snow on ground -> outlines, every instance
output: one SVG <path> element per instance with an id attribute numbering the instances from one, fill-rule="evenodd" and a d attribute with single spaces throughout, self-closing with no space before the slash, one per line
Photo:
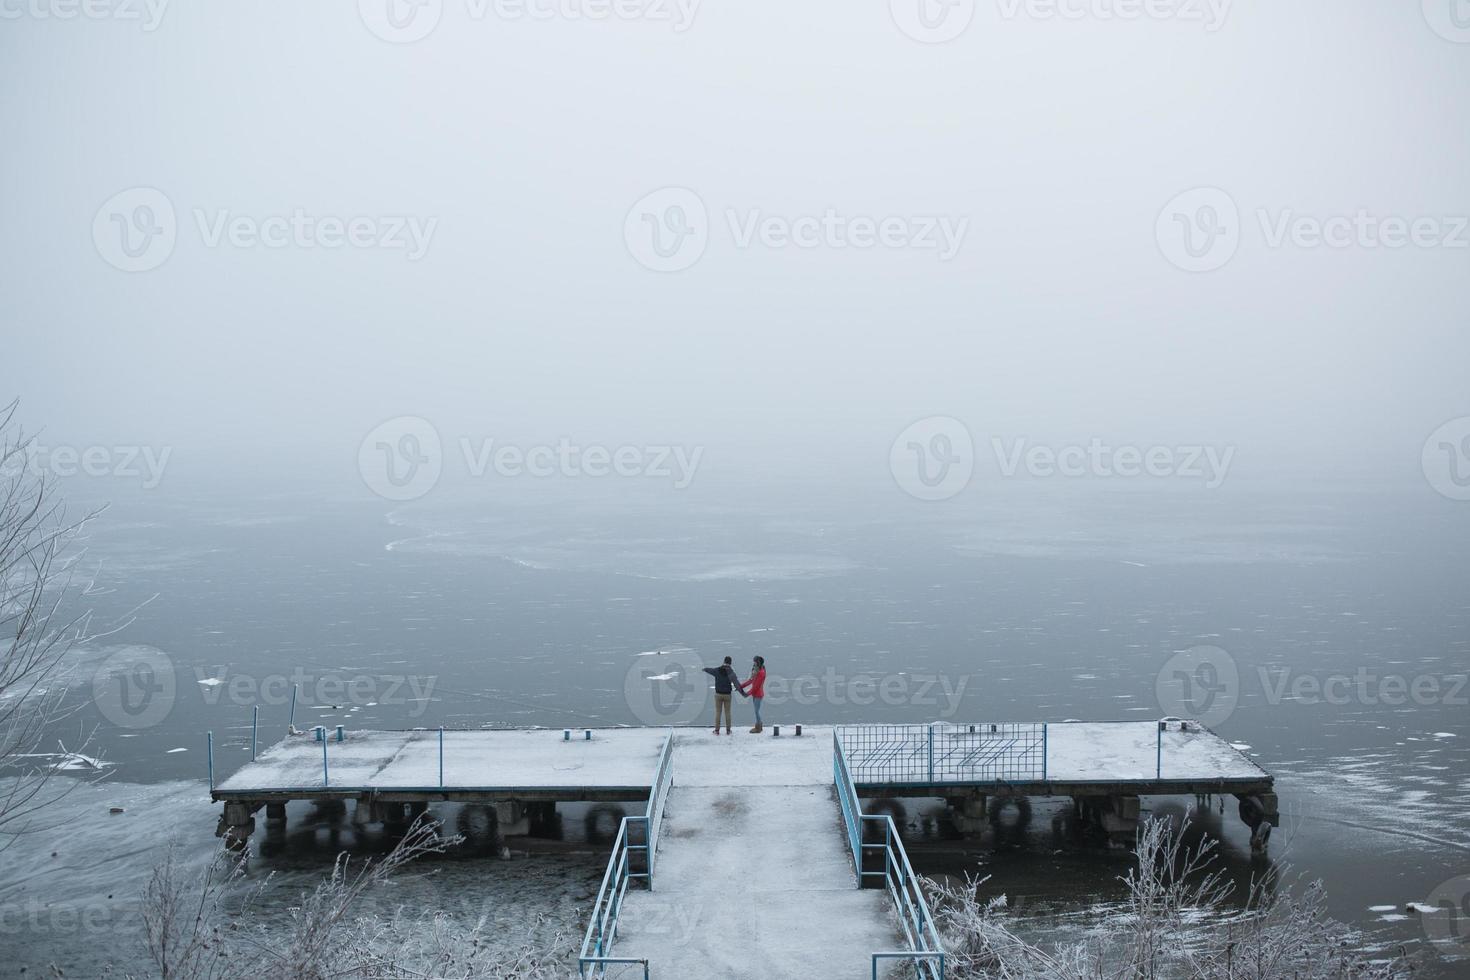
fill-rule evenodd
<path id="1" fill-rule="evenodd" d="M 783 725 L 781 737 L 774 737 L 770 728 L 760 735 L 754 735 L 743 729 L 736 729 L 735 734 L 716 736 L 706 729 L 680 729 L 676 737 L 674 763 L 674 779 L 677 786 L 775 786 L 833 784 L 833 728 L 804 726 L 802 737 L 796 738 L 792 727 Z"/>
<path id="2" fill-rule="evenodd" d="M 579 729 L 565 742 L 561 730 L 446 731 L 444 735 L 444 785 L 463 788 L 534 787 L 633 787 L 650 786 L 668 729 L 597 729 L 589 742 Z M 342 743 L 329 731 L 326 746 L 330 787 L 423 788 L 439 786 L 439 731 L 419 731 L 348 731 Z M 322 746 L 310 733 L 279 742 L 215 787 L 223 791 L 317 789 L 323 785 Z"/>
<path id="3" fill-rule="evenodd" d="M 444 785 L 463 788 L 520 787 L 634 787 L 650 785 L 668 728 L 597 729 L 589 742 L 578 729 L 569 743 L 559 730 L 485 730 L 445 732 Z M 678 729 L 675 783 L 693 786 L 775 786 L 832 783 L 832 728 L 825 726 L 805 726 L 803 736 L 795 738 L 793 726 L 782 726 L 782 735 L 737 733 L 717 736 L 702 728 Z M 1158 728 L 1154 722 L 1052 723 L 1048 730 L 1047 776 L 1052 781 L 1152 780 L 1156 777 Z M 340 788 L 426 788 L 439 786 L 438 730 L 403 732 L 348 731 L 342 743 L 329 730 L 327 748 L 329 786 Z M 1206 730 L 1164 732 L 1162 778 L 1174 780 L 1260 779 L 1263 771 L 1228 743 Z M 218 785 L 221 791 L 314 789 L 322 787 L 322 744 L 309 735 L 288 737 Z M 861 769 L 861 758 L 849 753 L 855 769 Z"/>
<path id="4" fill-rule="evenodd" d="M 1157 777 L 1159 729 L 1156 722 L 1049 724 L 1047 774 L 1051 781 L 1147 780 Z M 1225 741 L 1207 730 L 1165 731 L 1162 737 L 1162 779 L 1258 779 L 1264 776 L 1262 770 Z"/>
<path id="5" fill-rule="evenodd" d="M 871 952 L 900 947 L 885 891 L 857 890 L 831 779 L 831 729 L 808 729 L 800 740 L 789 736 L 785 727 L 782 734 L 716 736 L 696 729 L 680 730 L 675 743 L 675 783 L 666 807 L 653 891 L 630 891 L 622 915 L 615 955 L 648 957 L 653 976 L 708 980 L 869 976 Z"/>

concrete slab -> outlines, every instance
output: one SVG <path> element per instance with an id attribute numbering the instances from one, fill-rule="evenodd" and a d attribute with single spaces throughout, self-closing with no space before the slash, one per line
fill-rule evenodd
<path id="1" fill-rule="evenodd" d="M 794 736 L 794 728 L 782 726 L 782 735 L 774 738 L 769 727 L 760 735 L 749 734 L 747 730 L 736 730 L 735 734 L 717 736 L 704 729 L 678 729 L 675 744 L 675 784 L 683 786 L 756 786 L 831 785 L 833 781 L 833 730 L 831 726 L 805 727 L 800 738 Z"/>
<path id="2" fill-rule="evenodd" d="M 466 791 L 513 788 L 561 788 L 585 790 L 650 786 L 668 730 L 652 728 L 597 729 L 589 742 L 576 730 L 571 741 L 564 741 L 561 730 L 501 730 L 445 731 L 443 786 Z M 340 791 L 425 789 L 439 787 L 439 732 L 433 731 L 349 731 L 341 743 L 329 731 L 326 745 L 327 771 L 324 782 L 321 744 L 309 734 L 287 737 L 214 787 L 217 798 L 280 794 L 298 791 L 308 796 L 326 789 Z"/>
<path id="3" fill-rule="evenodd" d="M 1162 732 L 1162 753 L 1160 757 L 1157 722 L 1063 723 L 1048 725 L 1047 778 L 1056 781 L 1144 781 L 1155 779 L 1200 781 L 1262 778 L 1266 773 L 1223 739 L 1208 730 L 1172 731 Z M 1157 765 L 1162 758 L 1162 771 Z"/>

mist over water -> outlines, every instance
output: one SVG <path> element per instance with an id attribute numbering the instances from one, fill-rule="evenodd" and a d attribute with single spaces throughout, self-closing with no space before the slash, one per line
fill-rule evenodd
<path id="1" fill-rule="evenodd" d="M 205 733 L 220 777 L 249 759 L 254 708 L 265 745 L 294 725 L 370 729 L 651 725 L 709 717 L 701 665 L 764 656 L 771 672 L 766 723 L 1134 720 L 1194 714 L 1276 777 L 1283 815 L 1271 856 L 1326 884 L 1332 911 L 1386 949 L 1425 940 L 1413 903 L 1470 873 L 1470 400 L 1467 396 L 1470 228 L 1470 23 L 1462 0 L 948 2 L 423 2 L 193 4 L 0 0 L 0 405 L 19 397 L 24 473 L 54 481 L 73 518 L 104 507 L 79 538 L 71 613 L 91 609 L 94 639 L 71 651 L 58 678 L 76 711 L 36 750 L 83 784 L 0 853 L 0 963 L 82 976 L 138 965 L 136 898 L 169 840 L 198 868 L 215 846 Z M 922 872 L 986 872 L 1033 935 L 1079 936 L 1120 900 L 1128 856 L 1080 844 L 1065 800 L 1006 810 L 978 838 L 959 840 L 934 801 L 907 800 L 900 819 Z M 410 903 L 488 921 L 497 939 L 578 931 L 604 865 L 606 814 L 567 807 L 560 837 L 500 861 L 480 811 L 437 812 L 472 839 L 400 886 Z M 330 810 L 293 806 L 286 833 L 257 833 L 252 864 L 274 924 L 342 849 L 379 854 L 393 843 Z M 1213 800 L 1192 831 L 1219 839 L 1233 881 L 1259 870 L 1232 800 Z M 1464 973 L 1464 935 L 1427 952 L 1421 976 Z M 1157 799 L 1152 811 L 1180 821 L 1193 800 Z M 1470 878 L 1453 897 L 1470 916 Z"/>

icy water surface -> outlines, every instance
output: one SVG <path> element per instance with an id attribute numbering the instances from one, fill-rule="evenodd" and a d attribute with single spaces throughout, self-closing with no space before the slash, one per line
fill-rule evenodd
<path id="1" fill-rule="evenodd" d="M 227 774 L 248 758 L 252 706 L 259 706 L 264 741 L 283 730 L 297 684 L 296 726 L 429 727 L 647 724 L 649 684 L 702 700 L 702 684 L 681 685 L 691 662 L 765 655 L 774 677 L 806 681 L 807 696 L 770 697 L 765 722 L 1136 720 L 1164 715 L 1155 682 L 1175 652 L 1204 645 L 1224 650 L 1237 674 L 1215 728 L 1278 777 L 1283 816 L 1272 853 L 1327 884 L 1333 911 L 1386 945 L 1423 942 L 1422 923 L 1404 907 L 1470 870 L 1470 731 L 1463 680 L 1470 657 L 1470 609 L 1463 570 L 1470 520 L 1412 493 L 1280 494 L 1243 490 L 1220 494 L 986 495 L 942 511 L 746 497 L 738 501 L 491 499 L 447 492 L 401 507 L 346 493 L 256 498 L 206 489 L 117 500 L 91 534 L 89 557 L 101 564 L 91 600 L 100 624 L 127 623 L 116 635 L 77 653 L 73 683 L 83 708 L 72 729 L 99 726 L 88 752 L 110 762 L 108 779 L 75 792 L 4 853 L 5 969 L 62 964 L 72 976 L 94 975 L 105 962 L 136 965 L 135 900 L 163 842 L 176 838 L 196 863 L 208 859 L 217 809 L 206 800 L 205 731 L 216 733 L 216 769 Z M 909 801 L 904 818 L 921 871 L 981 871 L 1041 933 L 1084 929 L 1090 910 L 1119 901 L 1127 857 L 1074 839 L 1066 806 L 1038 801 L 1027 819 L 1009 810 L 980 837 L 957 841 L 926 801 Z M 489 845 L 438 860 L 415 897 L 488 919 L 507 938 L 540 913 L 573 932 L 601 873 L 606 843 L 583 832 L 583 810 L 564 814 L 565 843 L 502 863 Z M 282 837 L 257 832 L 253 873 L 278 872 L 270 893 L 283 905 L 317 879 L 339 849 L 380 850 L 386 843 L 303 805 Z M 1232 875 L 1247 880 L 1254 866 L 1231 798 L 1197 822 L 1222 840 Z M 1425 976 L 1463 976 L 1465 948 L 1449 943 L 1428 961 Z M 1154 809 L 1178 815 L 1192 800 L 1153 800 Z M 1388 677 L 1421 684 L 1406 700 Z"/>

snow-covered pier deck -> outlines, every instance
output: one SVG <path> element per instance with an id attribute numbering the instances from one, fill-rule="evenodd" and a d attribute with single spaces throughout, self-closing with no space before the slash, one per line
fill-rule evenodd
<path id="1" fill-rule="evenodd" d="M 632 801 L 646 799 L 669 730 L 656 728 L 597 729 L 590 740 L 580 728 L 566 738 L 562 730 L 378 731 L 343 731 L 341 740 L 328 728 L 324 743 L 310 732 L 281 741 L 212 788 L 214 800 L 269 802 L 305 799 L 359 798 L 409 802 L 488 802 L 511 799 L 531 801 Z"/>
<path id="2" fill-rule="evenodd" d="M 1242 816 L 1262 844 L 1278 817 L 1272 777 L 1232 745 L 1195 722 L 1167 722 L 860 725 L 837 728 L 855 788 L 864 798 L 942 796 L 962 829 L 970 829 L 1003 799 L 1068 795 L 1119 840 L 1132 835 L 1140 796 L 1233 794 L 1242 801 Z M 410 817 L 436 802 L 495 804 L 506 827 L 544 814 L 558 802 L 639 802 L 650 796 L 669 728 L 615 728 L 591 730 L 499 730 L 325 731 L 289 736 L 211 788 L 212 798 L 226 804 L 220 832 L 240 842 L 254 830 L 253 814 L 264 806 L 272 819 L 283 819 L 287 801 L 356 800 L 368 822 Z M 693 753 L 696 767 L 681 766 L 681 781 L 706 778 L 731 787 L 746 785 L 741 770 L 703 768 L 705 753 L 724 740 L 701 729 L 678 730 L 679 753 Z M 731 735 L 735 743 L 756 743 L 781 757 L 801 751 L 795 746 L 819 744 L 830 762 L 833 728 L 808 726 L 800 740 L 788 725 L 783 737 Z"/>
<path id="3" fill-rule="evenodd" d="M 1168 722 L 1036 723 L 847 726 L 839 728 L 856 787 L 866 795 L 885 796 L 925 795 L 931 789 L 942 795 L 957 787 L 987 788 L 1011 796 L 1081 796 L 1129 792 L 1139 795 L 1197 795 L 1209 793 L 1269 792 L 1273 779 L 1238 749 L 1198 723 L 1173 720 Z"/>

